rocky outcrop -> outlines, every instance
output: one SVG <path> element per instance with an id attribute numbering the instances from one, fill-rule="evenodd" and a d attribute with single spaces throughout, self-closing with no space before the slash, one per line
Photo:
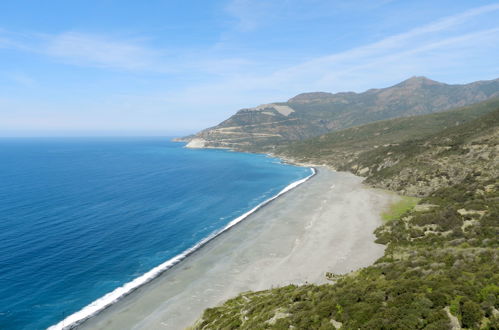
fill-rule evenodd
<path id="1" fill-rule="evenodd" d="M 194 138 L 188 142 L 186 146 L 188 148 L 204 148 L 206 144 L 206 140 L 199 138 Z"/>

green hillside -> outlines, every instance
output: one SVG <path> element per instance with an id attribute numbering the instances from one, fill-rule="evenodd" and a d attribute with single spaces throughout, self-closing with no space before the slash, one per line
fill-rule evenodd
<path id="1" fill-rule="evenodd" d="M 448 128 L 427 138 L 407 141 L 398 145 L 391 145 L 363 153 L 352 163 L 345 166 L 363 169 L 367 178 L 366 183 L 376 187 L 384 188 L 415 196 L 425 196 L 442 187 L 460 183 L 468 176 L 477 176 L 483 179 L 490 179 L 499 175 L 499 107 L 494 111 L 462 125 Z"/>
<path id="2" fill-rule="evenodd" d="M 494 99 L 466 107 L 434 114 L 387 120 L 334 132 L 303 141 L 296 142 L 278 149 L 274 152 L 286 158 L 291 158 L 301 162 L 308 162 L 320 164 L 326 164 L 335 168 L 353 171 L 357 173 L 367 165 L 365 161 L 358 163 L 359 157 L 368 159 L 379 153 L 375 149 L 385 150 L 388 146 L 425 138 L 446 128 L 464 124 L 494 110 L 499 108 L 499 97 Z M 372 154 L 360 155 L 371 150 Z"/>

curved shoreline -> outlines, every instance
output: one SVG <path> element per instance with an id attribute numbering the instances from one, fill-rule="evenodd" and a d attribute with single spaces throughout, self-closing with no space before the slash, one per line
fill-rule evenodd
<path id="1" fill-rule="evenodd" d="M 92 302 L 80 310 L 70 315 L 61 321 L 49 327 L 48 330 L 57 330 L 72 329 L 77 327 L 83 323 L 132 293 L 136 290 L 155 279 L 200 249 L 215 238 L 226 232 L 245 219 L 280 197 L 304 183 L 316 175 L 318 171 L 313 167 L 309 167 L 312 173 L 308 176 L 302 179 L 293 182 L 284 188 L 278 193 L 270 198 L 262 202 L 250 210 L 231 221 L 226 225 L 200 241 L 190 248 L 157 266 L 140 276 L 131 281 L 126 283 Z"/>
<path id="2" fill-rule="evenodd" d="M 263 290 L 287 285 L 316 284 L 328 283 L 325 273 L 344 274 L 368 266 L 384 254 L 385 245 L 375 244 L 373 230 L 381 224 L 380 213 L 397 197 L 383 191 L 363 186 L 361 178 L 348 173 L 331 171 L 321 167 L 317 173 L 317 177 L 291 191 L 236 226 L 225 235 L 221 235 L 168 272 L 79 326 L 78 330 L 89 329 L 93 330 L 152 329 L 176 330 L 192 326 L 207 308 L 214 307 L 243 292 Z"/>

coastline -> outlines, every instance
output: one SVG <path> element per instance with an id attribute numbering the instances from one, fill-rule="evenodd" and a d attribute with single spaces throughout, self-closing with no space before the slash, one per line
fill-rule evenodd
<path id="1" fill-rule="evenodd" d="M 344 172 L 333 172 L 326 168 L 321 168 L 314 179 L 284 191 L 265 203 L 266 207 L 252 213 L 225 235 L 215 237 L 201 249 L 178 265 L 137 290 L 78 326 L 82 329 L 119 329 L 130 328 L 153 329 L 177 329 L 192 325 L 201 315 L 205 308 L 212 307 L 241 292 L 260 290 L 289 284 L 326 283 L 325 272 L 345 273 L 369 265 L 384 254 L 384 246 L 374 243 L 373 231 L 380 223 L 380 211 L 397 197 L 361 185 L 362 178 Z"/>
<path id="2" fill-rule="evenodd" d="M 214 232 L 190 248 L 157 266 L 131 281 L 126 283 L 92 302 L 80 310 L 70 315 L 56 324 L 49 327 L 48 330 L 70 329 L 78 327 L 89 319 L 96 316 L 100 313 L 131 294 L 142 287 L 159 277 L 164 273 L 209 243 L 220 235 L 228 231 L 241 222 L 250 216 L 297 187 L 306 182 L 317 174 L 316 168 L 310 166 L 311 174 L 304 178 L 293 182 L 284 188 L 277 194 L 262 202 L 247 212 L 232 220 L 226 225 L 220 229 Z"/>

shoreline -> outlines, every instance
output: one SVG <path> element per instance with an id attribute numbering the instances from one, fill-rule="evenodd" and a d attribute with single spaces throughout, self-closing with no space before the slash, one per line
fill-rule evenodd
<path id="1" fill-rule="evenodd" d="M 312 173 L 305 178 L 292 182 L 275 195 L 264 201 L 243 214 L 232 220 L 222 228 L 212 233 L 200 241 L 190 248 L 158 265 L 140 276 L 131 281 L 126 283 L 110 292 L 95 300 L 80 310 L 72 314 L 55 324 L 47 328 L 49 330 L 60 330 L 77 328 L 88 320 L 92 318 L 121 300 L 132 294 L 137 290 L 153 281 L 196 252 L 222 234 L 227 232 L 242 221 L 271 203 L 278 198 L 284 195 L 314 177 L 317 173 L 316 167 L 309 167 Z"/>
<path id="2" fill-rule="evenodd" d="M 289 284 L 326 283 L 325 272 L 346 273 L 369 265 L 383 255 L 385 246 L 374 243 L 373 231 L 381 222 L 380 215 L 382 209 L 392 202 L 395 197 L 362 185 L 360 177 L 341 172 L 333 172 L 326 168 L 316 171 L 317 178 L 291 188 L 266 203 L 266 207 L 252 213 L 225 235 L 218 236 L 181 263 L 136 290 L 133 295 L 129 295 L 79 325 L 80 329 L 117 329 L 130 328 L 153 329 L 177 329 L 192 325 L 206 308 L 214 306 L 242 292 L 250 290 L 255 291 Z"/>

